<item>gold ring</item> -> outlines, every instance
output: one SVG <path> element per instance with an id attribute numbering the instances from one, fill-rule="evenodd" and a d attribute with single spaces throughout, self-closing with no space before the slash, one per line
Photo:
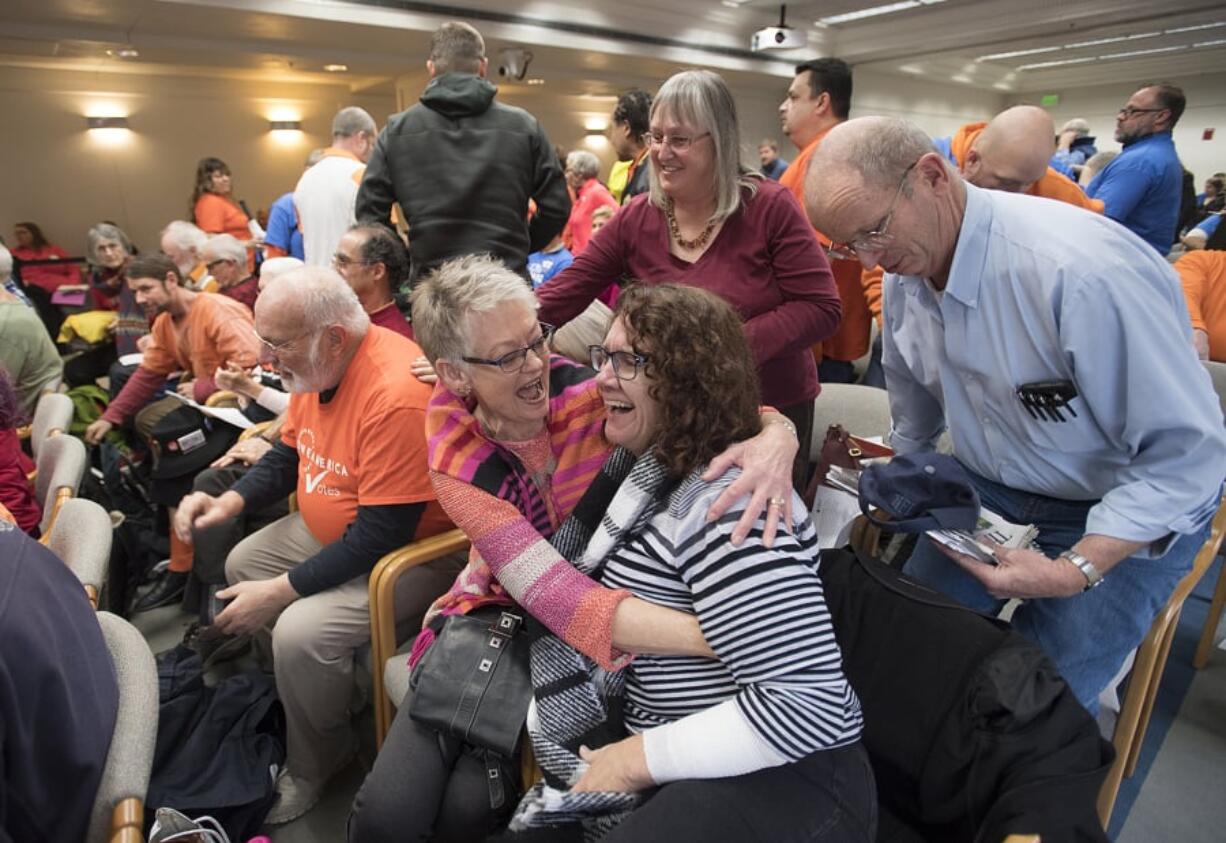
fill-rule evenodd
<path id="1" fill-rule="evenodd" d="M 786 499 L 779 497 L 769 499 L 769 505 L 775 507 L 782 508 L 786 503 Z"/>

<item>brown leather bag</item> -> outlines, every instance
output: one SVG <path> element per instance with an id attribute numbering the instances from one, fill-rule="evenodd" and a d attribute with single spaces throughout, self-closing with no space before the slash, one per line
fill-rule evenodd
<path id="1" fill-rule="evenodd" d="M 804 499 L 807 506 L 811 509 L 817 494 L 817 488 L 825 479 L 832 465 L 859 471 L 862 467 L 865 460 L 892 455 L 893 451 L 887 446 L 864 441 L 848 433 L 841 425 L 836 424 L 828 427 L 819 455 L 817 469 L 805 490 Z"/>

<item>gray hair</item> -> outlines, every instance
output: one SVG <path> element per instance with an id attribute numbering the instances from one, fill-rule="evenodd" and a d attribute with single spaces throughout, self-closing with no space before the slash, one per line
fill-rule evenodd
<path id="1" fill-rule="evenodd" d="M 600 162 L 596 155 L 588 151 L 582 150 L 577 150 L 569 152 L 566 159 L 566 168 L 585 179 L 595 178 L 599 175 Z"/>
<path id="2" fill-rule="evenodd" d="M 2 244 L 0 244 L 0 283 L 6 282 L 11 278 L 13 262 L 12 256 L 9 250 Z"/>
<path id="3" fill-rule="evenodd" d="M 225 260 L 232 261 L 244 268 L 247 266 L 247 248 L 245 244 L 230 234 L 219 234 L 208 238 L 204 248 L 204 253 L 212 256 L 209 262 L 216 260 Z"/>
<path id="4" fill-rule="evenodd" d="M 740 162 L 740 134 L 735 101 L 724 80 L 716 73 L 706 70 L 690 70 L 676 74 L 665 82 L 652 102 L 651 115 L 665 114 L 695 130 L 696 134 L 709 131 L 715 150 L 715 180 L 716 206 L 711 220 L 717 222 L 726 218 L 740 207 L 742 189 L 747 189 L 751 196 L 756 191 L 759 178 L 741 169 Z M 661 209 L 666 207 L 668 199 L 660 184 L 658 175 L 653 166 L 649 169 L 650 203 Z"/>
<path id="5" fill-rule="evenodd" d="M 1086 178 L 1085 173 L 1090 173 L 1091 177 L 1099 172 L 1111 162 L 1119 153 L 1115 151 L 1107 150 L 1097 153 L 1086 160 L 1083 166 L 1082 178 Z"/>
<path id="6" fill-rule="evenodd" d="M 485 58 L 485 46 L 483 38 L 477 30 L 469 24 L 458 21 L 452 21 L 442 25 L 431 37 L 431 49 L 429 59 L 433 63 L 436 75 L 454 72 L 475 74 L 479 71 L 481 63 Z"/>
<path id="7" fill-rule="evenodd" d="M 1089 122 L 1081 118 L 1074 118 L 1067 121 L 1060 130 L 1061 134 L 1067 131 L 1072 131 L 1076 132 L 1078 137 L 1089 135 L 1090 129 Z"/>
<path id="8" fill-rule="evenodd" d="M 840 128 L 841 136 L 846 139 L 857 124 L 864 130 L 854 133 L 855 143 L 838 143 L 842 163 L 860 175 L 865 185 L 871 188 L 896 189 L 905 172 L 927 153 L 937 152 L 930 136 L 914 124 L 901 118 L 885 117 L 866 117 L 843 124 Z M 811 182 L 816 168 L 811 167 L 809 181 Z"/>
<path id="9" fill-rule="evenodd" d="M 117 225 L 104 222 L 92 226 L 87 233 L 87 261 L 92 265 L 99 266 L 96 255 L 97 248 L 102 241 L 118 241 L 127 255 L 132 255 L 134 251 L 130 239 Z"/>
<path id="10" fill-rule="evenodd" d="M 353 337 L 360 339 L 366 335 L 371 322 L 357 296 L 347 283 L 335 270 L 325 267 L 303 266 L 278 275 L 268 283 L 260 297 L 260 302 L 266 302 L 265 307 L 278 304 L 277 299 L 283 297 L 295 303 L 301 312 L 301 323 L 310 327 L 315 334 L 332 325 L 340 325 Z"/>
<path id="11" fill-rule="evenodd" d="M 304 163 L 304 168 L 309 169 L 319 162 L 324 156 L 327 148 L 316 148 L 309 153 Z"/>
<path id="12" fill-rule="evenodd" d="M 198 255 L 202 251 L 208 240 L 208 235 L 192 223 L 181 220 L 173 220 L 161 232 L 161 238 L 169 238 L 177 248 L 192 252 Z"/>
<path id="13" fill-rule="evenodd" d="M 507 302 L 519 302 L 534 313 L 539 305 L 526 281 L 500 261 L 488 255 L 470 255 L 446 262 L 417 283 L 411 297 L 411 311 L 415 337 L 431 361 L 445 359 L 462 366 L 461 358 L 471 349 L 469 319 L 472 314 L 486 313 Z"/>
<path id="14" fill-rule="evenodd" d="M 343 108 L 333 118 L 331 130 L 333 138 L 348 138 L 362 133 L 377 134 L 377 123 L 366 110 L 355 106 Z"/>
<path id="15" fill-rule="evenodd" d="M 262 283 L 266 286 L 274 279 L 305 266 L 303 260 L 290 256 L 279 256 L 265 259 L 260 266 L 260 275 Z"/>

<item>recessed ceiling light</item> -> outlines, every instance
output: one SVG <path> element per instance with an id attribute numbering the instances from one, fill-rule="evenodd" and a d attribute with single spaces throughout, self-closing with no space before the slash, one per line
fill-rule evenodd
<path id="1" fill-rule="evenodd" d="M 106 50 L 107 54 L 113 57 L 124 59 L 133 59 L 139 57 L 139 51 L 131 45 L 126 45 L 122 47 Z"/>
<path id="2" fill-rule="evenodd" d="M 1050 46 L 1012 51 L 986 55 L 977 57 L 976 61 L 990 61 L 1058 51 L 1063 48 L 1057 46 Z"/>
<path id="3" fill-rule="evenodd" d="M 1030 70 L 1085 63 L 1097 61 L 1099 57 L 1086 57 L 1058 60 L 1020 65 L 1016 70 Z"/>
<path id="4" fill-rule="evenodd" d="M 1186 26 L 1164 30 L 1165 34 L 1177 34 L 1187 32 L 1206 30 L 1226 26 L 1226 21 L 1217 21 L 1204 24 Z"/>
<path id="5" fill-rule="evenodd" d="M 327 72 L 331 72 L 335 73 L 344 72 L 350 70 L 346 64 L 336 63 L 323 65 L 323 69 Z"/>
<path id="6" fill-rule="evenodd" d="M 816 22 L 822 25 L 835 25 L 852 22 L 874 17 L 941 3 L 946 0 L 900 0 L 900 1 L 853 11 L 841 14 L 823 17 Z"/>
<path id="7" fill-rule="evenodd" d="M 1161 32 L 1147 32 L 1121 36 L 1109 37 L 1081 42 L 1077 42 L 1064 45 L 1062 49 L 1076 49 L 1112 43 L 1151 38 L 1156 37 L 1162 34 Z"/>

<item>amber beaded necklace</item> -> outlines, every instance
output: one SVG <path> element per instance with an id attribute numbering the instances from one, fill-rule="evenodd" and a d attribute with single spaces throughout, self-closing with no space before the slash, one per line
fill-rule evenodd
<path id="1" fill-rule="evenodd" d="M 690 240 L 684 239 L 681 235 L 679 226 L 674 213 L 674 204 L 672 198 L 668 196 L 665 211 L 672 239 L 682 248 L 689 250 L 700 249 L 707 243 L 716 225 L 716 221 L 711 221 L 696 238 Z"/>

